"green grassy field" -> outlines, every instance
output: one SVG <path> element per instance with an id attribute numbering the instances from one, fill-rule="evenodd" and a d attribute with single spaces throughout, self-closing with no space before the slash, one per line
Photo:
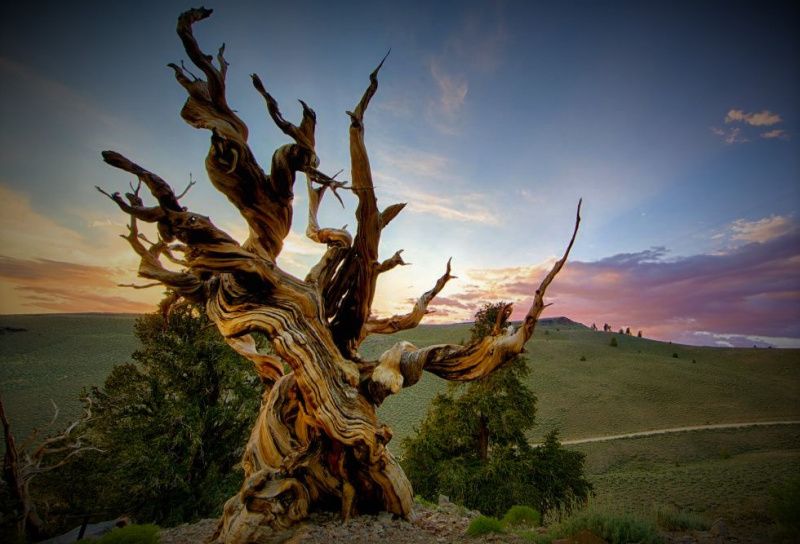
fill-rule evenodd
<path id="1" fill-rule="evenodd" d="M 559 427 L 563 440 L 672 427 L 718 423 L 800 419 L 800 350 L 704 348 L 678 345 L 593 331 L 578 325 L 549 325 L 539 327 L 526 349 L 532 371 L 529 384 L 538 397 L 537 426 L 531 438 L 537 440 L 552 428 Z M 420 383 L 387 400 L 380 410 L 380 416 L 393 426 L 397 443 L 424 417 L 424 408 L 432 397 L 448 385 L 442 380 L 427 373 Z M 374 357 L 400 339 L 420 345 L 458 341 L 468 337 L 468 324 L 419 328 L 389 337 L 371 337 L 364 343 L 363 354 Z M 618 347 L 609 346 L 611 336 L 617 337 Z"/>
<path id="2" fill-rule="evenodd" d="M 699 348 L 592 331 L 580 325 L 549 324 L 539 326 L 527 350 L 531 368 L 530 385 L 539 397 L 533 441 L 552 428 L 558 427 L 564 440 L 690 425 L 800 419 L 800 350 Z M 700 431 L 570 446 L 587 454 L 587 469 L 598 494 L 593 502 L 605 509 L 650 512 L 653 507 L 666 505 L 699 512 L 711 518 L 765 520 L 769 489 L 800 471 L 800 425 Z M 79 412 L 77 397 L 83 387 L 101 383 L 114 364 L 128 361 L 138 342 L 133 335 L 134 315 L 65 315 L 59 316 L 0 316 L 0 329 L 11 327 L 28 329 L 0 334 L 0 390 L 18 437 L 52 416 L 51 397 L 62 409 L 61 424 Z M 427 373 L 417 385 L 387 399 L 379 410 L 380 418 L 392 427 L 396 436 L 390 445 L 398 453 L 401 440 L 422 420 L 432 396 L 448 387 L 444 381 Z M 362 355 L 372 359 L 401 339 L 420 345 L 461 342 L 469 336 L 469 325 L 425 326 L 391 336 L 372 336 L 362 345 Z M 619 347 L 609 346 L 611 336 L 617 336 Z"/>
<path id="3" fill-rule="evenodd" d="M 5 331 L 0 337 L 0 389 L 15 435 L 20 438 L 28 434 L 34 426 L 40 427 L 48 423 L 53 415 L 52 399 L 60 408 L 60 416 L 55 427 L 62 427 L 80 412 L 79 394 L 84 387 L 102 384 L 114 364 L 129 361 L 131 353 L 137 348 L 138 342 L 133 333 L 133 324 L 136 316 L 117 314 L 72 314 L 68 315 L 48 315 L 0 316 L 0 329 Z M 19 332 L 6 332 L 5 327 L 26 329 Z"/>
<path id="4" fill-rule="evenodd" d="M 677 426 L 800 418 L 800 350 L 707 348 L 683 346 L 617 335 L 619 347 L 609 347 L 610 334 L 592 331 L 579 325 L 541 325 L 526 350 L 531 369 L 530 385 L 538 396 L 537 426 L 531 438 L 535 440 L 554 427 L 560 428 L 563 440 Z M 134 315 L 47 315 L 43 316 L 0 316 L 0 327 L 23 328 L 27 331 L 0 334 L 0 392 L 20 433 L 48 421 L 52 413 L 50 398 L 59 404 L 64 420 L 78 413 L 78 396 L 83 387 L 102 383 L 113 364 L 128 361 L 137 344 L 132 330 Z M 378 414 L 395 430 L 394 448 L 422 420 L 431 397 L 448 386 L 443 380 L 427 373 L 417 385 L 387 399 Z M 375 357 L 402 338 L 420 346 L 438 343 L 457 343 L 469 337 L 469 325 L 424 326 L 392 336 L 375 335 L 366 340 L 361 351 L 366 358 Z"/>
<path id="5" fill-rule="evenodd" d="M 596 495 L 591 503 L 602 511 L 633 513 L 643 517 L 652 517 L 654 511 L 663 506 L 699 514 L 710 523 L 721 517 L 737 528 L 737 533 L 763 532 L 769 524 L 769 504 L 771 491 L 800 473 L 800 424 L 791 426 L 751 428 L 728 430 L 707 430 L 572 446 L 569 447 L 587 454 L 587 473 L 595 488 Z"/>

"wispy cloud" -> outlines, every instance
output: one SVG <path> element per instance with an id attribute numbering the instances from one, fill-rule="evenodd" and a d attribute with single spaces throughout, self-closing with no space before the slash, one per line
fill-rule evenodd
<path id="1" fill-rule="evenodd" d="M 800 338 L 792 338 L 756 335 L 743 335 L 720 333 L 714 333 L 706 331 L 698 331 L 691 334 L 700 344 L 709 345 L 707 344 L 723 347 L 767 347 L 771 346 L 779 348 L 800 348 Z"/>
<path id="2" fill-rule="evenodd" d="M 777 238 L 797 229 L 797 225 L 790 217 L 777 215 L 772 216 L 752 221 L 741 219 L 734 221 L 730 226 L 731 236 L 733 240 L 762 243 Z"/>
<path id="3" fill-rule="evenodd" d="M 468 84 L 464 77 L 445 72 L 439 64 L 439 62 L 432 60 L 430 64 L 430 72 L 436 83 L 439 91 L 439 97 L 438 104 L 442 113 L 446 116 L 451 118 L 458 114 L 464 104 L 468 90 Z"/>
<path id="4" fill-rule="evenodd" d="M 759 137 L 766 139 L 788 139 L 789 135 L 785 130 L 781 129 L 774 129 L 769 131 L 761 133 Z"/>
<path id="5" fill-rule="evenodd" d="M 493 2 L 474 7 L 470 10 L 464 12 L 454 31 L 447 35 L 443 49 L 443 54 L 448 57 L 468 66 L 476 72 L 489 73 L 494 72 L 502 62 L 504 48 L 508 38 L 508 31 L 503 3 Z"/>
<path id="6" fill-rule="evenodd" d="M 93 212 L 74 211 L 92 228 L 92 241 L 88 240 L 79 233 L 36 211 L 27 196 L 0 183 L 0 313 L 21 313 L 35 311 L 77 312 L 82 311 L 141 311 L 154 308 L 160 296 L 158 289 L 136 291 L 119 287 L 116 283 L 130 283 L 136 280 L 137 257 L 118 235 L 126 229 L 115 221 Z"/>
<path id="7" fill-rule="evenodd" d="M 440 61 L 432 59 L 429 64 L 429 70 L 437 88 L 436 99 L 429 102 L 427 109 L 427 121 L 442 132 L 448 134 L 457 134 L 459 129 L 460 114 L 465 102 L 468 91 L 468 82 L 464 76 L 445 71 L 440 65 Z"/>
<path id="8" fill-rule="evenodd" d="M 779 115 L 766 110 L 755 113 L 747 113 L 742 110 L 732 109 L 726 114 L 725 123 L 730 123 L 741 122 L 753 126 L 771 126 L 779 123 L 783 120 Z"/>
<path id="9" fill-rule="evenodd" d="M 448 157 L 427 151 L 396 145 L 389 149 L 381 148 L 377 150 L 373 172 L 377 186 L 382 194 L 393 200 L 408 203 L 405 212 L 429 215 L 450 221 L 469 222 L 492 225 L 499 224 L 498 215 L 491 206 L 492 199 L 490 195 L 467 190 L 465 181 L 458 178 L 457 167 Z"/>
<path id="10" fill-rule="evenodd" d="M 20 259 L 0 254 L 0 282 L 4 284 L 5 298 L 10 295 L 17 299 L 14 307 L 6 308 L 7 299 L 3 305 L 4 313 L 23 310 L 32 311 L 79 312 L 93 311 L 100 312 L 144 312 L 153 310 L 154 304 L 126 298 L 123 294 L 123 288 L 118 287 L 116 281 L 126 276 L 128 271 L 104 267 L 83 265 L 70 262 L 41 259 Z"/>
<path id="11" fill-rule="evenodd" d="M 421 214 L 434 216 L 447 221 L 469 222 L 490 225 L 500 224 L 498 217 L 487 204 L 485 196 L 474 193 L 460 194 L 452 196 L 443 196 L 421 188 L 413 184 L 405 182 L 392 175 L 379 171 L 374 171 L 373 175 L 382 188 L 384 194 L 395 200 L 409 203 L 403 212 Z"/>
<path id="12" fill-rule="evenodd" d="M 453 166 L 450 159 L 442 155 L 423 150 L 401 145 L 392 145 L 391 148 L 377 148 L 376 158 L 381 167 L 403 176 L 415 179 L 423 178 L 441 180 L 453 177 Z"/>
<path id="13" fill-rule="evenodd" d="M 737 127 L 733 127 L 729 129 L 723 129 L 716 127 L 711 127 L 711 131 L 718 136 L 720 136 L 726 144 L 745 143 L 751 141 L 745 137 L 742 134 L 741 128 Z"/>
<path id="14" fill-rule="evenodd" d="M 508 36 L 501 4 L 488 4 L 482 7 L 465 13 L 453 31 L 445 37 L 441 51 L 431 57 L 428 62 L 428 68 L 436 89 L 435 97 L 427 105 L 426 116 L 429 123 L 445 134 L 455 134 L 460 131 L 462 111 L 466 103 L 469 90 L 469 77 L 478 76 L 495 71 L 501 60 L 502 51 Z"/>
<path id="15" fill-rule="evenodd" d="M 769 127 L 783 122 L 781 116 L 768 110 L 749 113 L 739 109 L 730 109 L 725 116 L 724 121 L 725 125 L 734 125 L 727 128 L 722 128 L 715 126 L 710 127 L 710 130 L 727 144 L 745 143 L 751 141 L 751 138 L 758 136 L 763 139 L 788 139 L 789 135 L 785 130 L 778 128 L 764 132 L 756 133 L 755 129 L 749 129 L 749 127 Z"/>

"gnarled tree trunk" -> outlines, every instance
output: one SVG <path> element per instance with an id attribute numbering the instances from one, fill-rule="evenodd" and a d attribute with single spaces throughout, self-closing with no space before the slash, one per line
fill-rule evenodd
<path id="1" fill-rule="evenodd" d="M 189 97 L 180 114 L 190 125 L 211 131 L 211 144 L 205 163 L 210 181 L 239 210 L 249 226 L 249 238 L 240 244 L 205 217 L 184 209 L 172 188 L 164 180 L 115 152 L 103 152 L 105 162 L 137 176 L 141 183 L 124 197 L 103 192 L 131 217 L 127 240 L 141 258 L 139 275 L 168 287 L 178 297 L 204 304 L 208 314 L 230 346 L 254 363 L 267 388 L 259 417 L 247 444 L 243 460 L 245 480 L 240 492 L 227 502 L 214 541 L 221 543 L 247 543 L 304 519 L 313 508 L 339 508 L 344 519 L 358 513 L 384 510 L 404 517 L 410 513 L 413 494 L 408 479 L 386 446 L 393 434 L 376 419 L 376 408 L 387 396 L 419 381 L 423 369 L 450 380 L 478 379 L 523 350 L 544 307 L 544 292 L 563 265 L 574 240 L 580 218 L 564 255 L 545 277 L 520 328 L 498 332 L 468 345 L 440 345 L 419 349 L 407 342 L 399 342 L 375 361 L 362 360 L 357 349 L 368 334 L 386 334 L 418 326 L 429 304 L 451 277 L 450 262 L 432 290 L 423 294 L 408 314 L 378 319 L 370 315 L 378 275 L 404 263 L 399 252 L 382 263 L 377 260 L 381 230 L 402 210 L 404 203 L 378 209 L 364 137 L 364 116 L 378 86 L 379 65 L 369 77 L 369 85 L 350 115 L 351 184 L 347 186 L 320 172 L 315 147 L 315 112 L 302 102 L 302 120 L 298 126 L 287 121 L 257 75 L 252 76 L 254 87 L 264 98 L 270 119 L 293 141 L 275 150 L 268 174 L 259 166 L 249 146 L 247 126 L 226 103 L 225 86 L 227 63 L 220 48 L 215 60 L 201 51 L 193 35 L 192 25 L 210 15 L 212 10 L 194 9 L 181 14 L 176 28 L 189 58 L 206 78 L 197 78 L 183 66 L 171 65 Z M 307 237 L 327 247 L 323 256 L 304 279 L 293 277 L 275 264 L 291 225 L 293 192 L 296 174 L 304 174 L 309 197 Z M 325 191 L 352 190 L 358 199 L 356 233 L 318 226 L 317 212 Z M 157 224 L 160 239 L 151 243 L 138 233 L 137 220 Z M 272 345 L 273 354 L 258 353 L 252 333 L 264 335 Z M 139 192 L 143 183 L 158 203 L 145 207 Z M 162 257 L 182 266 L 181 272 L 164 267 Z"/>

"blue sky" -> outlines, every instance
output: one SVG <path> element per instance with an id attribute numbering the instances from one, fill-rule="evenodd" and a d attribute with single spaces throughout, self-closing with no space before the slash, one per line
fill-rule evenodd
<path id="1" fill-rule="evenodd" d="M 347 169 L 347 115 L 366 85 L 367 75 L 388 49 L 393 49 L 380 77 L 380 89 L 366 117 L 367 137 L 380 204 L 407 201 L 409 206 L 384 234 L 382 248 L 386 256 L 401 248 L 411 264 L 383 277 L 375 311 L 395 313 L 432 285 L 450 255 L 460 280 L 447 286 L 432 321 L 466 320 L 481 301 L 507 298 L 525 305 L 539 274 L 567 242 L 578 197 L 584 197 L 584 222 L 562 285 L 554 284 L 552 314 L 643 329 L 656 337 L 694 343 L 791 345 L 800 335 L 797 214 L 800 203 L 798 124 L 797 3 L 676 2 L 670 3 L 556 2 L 308 3 L 208 2 L 215 14 L 195 29 L 206 52 L 227 43 L 229 101 L 251 128 L 250 143 L 263 165 L 285 138 L 269 121 L 248 76 L 258 72 L 288 118 L 299 118 L 298 97 L 318 112 L 317 149 L 325 172 Z M 203 167 L 208 135 L 186 125 L 177 115 L 186 96 L 165 64 L 185 58 L 174 30 L 177 15 L 191 3 L 56 2 L 6 8 L 0 35 L 0 105 L 4 128 L 0 136 L 0 312 L 147 310 L 159 293 L 119 289 L 115 284 L 134 282 L 136 260 L 117 236 L 125 219 L 93 187 L 122 190 L 130 180 L 101 163 L 99 151 L 114 148 L 182 188 L 191 173 L 198 181 L 184 202 L 239 236 L 245 230 L 232 207 L 208 184 Z M 320 250 L 303 238 L 305 197 L 299 185 L 295 226 L 280 264 L 299 275 L 316 260 Z M 353 224 L 354 201 L 347 199 L 343 210 L 332 200 L 322 205 L 322 225 Z M 768 247 L 783 258 L 747 268 Z M 700 281 L 711 271 L 719 281 Z M 686 281 L 701 292 L 685 292 Z M 591 296 L 577 286 L 593 285 Z"/>

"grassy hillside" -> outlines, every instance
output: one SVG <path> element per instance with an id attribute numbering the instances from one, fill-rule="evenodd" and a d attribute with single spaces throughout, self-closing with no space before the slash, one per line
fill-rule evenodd
<path id="1" fill-rule="evenodd" d="M 677 345 L 615 334 L 596 332 L 579 325 L 547 325 L 538 327 L 526 350 L 531 369 L 530 385 L 538 397 L 537 427 L 532 438 L 537 439 L 553 427 L 559 427 L 563 439 L 579 438 L 687 425 L 800 418 L 800 350 L 709 348 Z M 424 416 L 424 407 L 435 394 L 448 386 L 442 379 L 426 374 L 420 383 L 387 400 L 380 410 L 380 416 L 393 426 L 397 445 Z M 364 355 L 375 356 L 401 338 L 419 345 L 459 341 L 468 337 L 468 325 L 423 327 L 388 337 L 370 337 L 364 344 Z M 609 346 L 611 337 L 617 337 L 618 347 Z"/>
<path id="2" fill-rule="evenodd" d="M 780 419 L 800 419 L 800 350 L 699 348 L 592 331 L 580 325 L 540 324 L 532 341 L 527 345 L 527 356 L 533 370 L 529 383 L 538 396 L 537 427 L 532 438 L 537 439 L 554 426 L 560 429 L 563 438 L 577 438 L 685 425 Z M 0 330 L 7 327 L 28 329 L 23 332 L 6 332 L 0 336 L 0 389 L 18 433 L 47 422 L 52 412 L 49 399 L 54 399 L 62 409 L 63 419 L 75 415 L 79 405 L 76 399 L 82 387 L 102 383 L 113 364 L 128 361 L 137 344 L 132 329 L 135 315 L 86 315 L 0 316 Z M 427 373 L 417 385 L 388 398 L 378 413 L 395 430 L 394 449 L 424 416 L 429 400 L 448 385 L 438 378 Z M 402 338 L 421 346 L 439 343 L 458 343 L 469 337 L 469 324 L 422 327 L 390 336 L 375 335 L 366 340 L 361 351 L 366 358 L 373 358 Z M 617 336 L 619 347 L 609 347 L 610 337 Z"/>
<path id="3" fill-rule="evenodd" d="M 763 541 L 770 522 L 769 505 L 771 492 L 800 473 L 800 424 L 784 427 L 769 427 L 728 430 L 709 430 L 599 443 L 570 446 L 587 454 L 587 474 L 595 487 L 594 505 L 602 510 L 633 513 L 649 518 L 657 508 L 670 507 L 701 514 L 709 523 L 721 517 L 736 526 L 739 534 L 753 533 Z"/>
<path id="4" fill-rule="evenodd" d="M 59 406 L 61 413 L 57 426 L 62 426 L 80 411 L 78 397 L 82 388 L 95 384 L 101 384 L 114 364 L 130 360 L 130 354 L 137 348 L 138 343 L 133 333 L 133 324 L 136 316 L 121 314 L 69 314 L 65 315 L 48 315 L 0 316 L 0 390 L 15 434 L 19 437 L 25 436 L 34 426 L 42 426 L 49 422 L 53 414 L 51 399 Z M 12 332 L 5 328 L 25 330 Z"/>
<path id="5" fill-rule="evenodd" d="M 540 324 L 526 354 L 533 370 L 529 383 L 538 396 L 537 426 L 531 438 L 535 440 L 551 428 L 558 426 L 565 440 L 687 425 L 789 419 L 800 419 L 800 350 L 697 348 L 591 331 L 580 325 Z M 764 527 L 770 490 L 800 471 L 800 424 L 790 426 L 701 431 L 570 446 L 587 454 L 587 470 L 597 492 L 594 502 L 599 508 L 651 514 L 654 507 L 667 506 L 699 512 L 709 518 L 739 519 L 749 527 Z M 83 387 L 101 383 L 113 365 L 128 360 L 137 343 L 133 333 L 134 315 L 66 315 L 57 316 L 0 316 L 0 390 L 18 437 L 51 418 L 51 397 L 62 407 L 61 424 L 78 414 L 77 396 Z M 442 379 L 426 374 L 417 385 L 388 398 L 378 413 L 396 432 L 390 447 L 399 452 L 400 443 L 424 417 L 430 399 L 448 386 Z M 361 354 L 372 359 L 401 339 L 423 346 L 438 343 L 457 343 L 469 337 L 469 325 L 428 326 L 391 336 L 373 336 L 364 343 Z M 612 335 L 617 337 L 618 347 L 609 346 Z M 27 330 L 8 333 L 6 327 Z"/>

